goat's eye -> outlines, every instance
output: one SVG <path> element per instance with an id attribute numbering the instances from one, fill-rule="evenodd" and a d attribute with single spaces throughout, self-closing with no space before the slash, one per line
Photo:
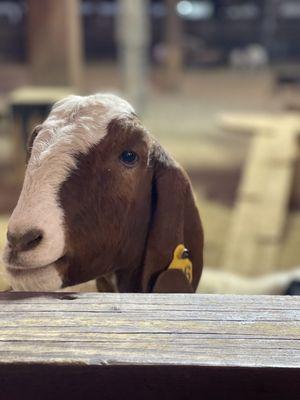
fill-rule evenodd
<path id="1" fill-rule="evenodd" d="M 121 162 L 127 166 L 134 166 L 138 160 L 138 156 L 135 152 L 131 151 L 124 151 L 120 156 L 119 158 Z"/>

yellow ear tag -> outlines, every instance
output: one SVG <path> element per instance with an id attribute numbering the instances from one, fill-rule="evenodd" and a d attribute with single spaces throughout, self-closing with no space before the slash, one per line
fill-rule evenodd
<path id="1" fill-rule="evenodd" d="M 193 268 L 191 260 L 189 258 L 189 252 L 182 243 L 175 248 L 172 261 L 169 266 L 168 269 L 176 269 L 181 270 L 186 277 L 190 284 L 191 283 L 192 283 L 193 274 L 192 273 L 192 268 Z"/>

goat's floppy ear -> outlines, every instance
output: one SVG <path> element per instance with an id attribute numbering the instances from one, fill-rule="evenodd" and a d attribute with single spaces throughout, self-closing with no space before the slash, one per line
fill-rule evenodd
<path id="1" fill-rule="evenodd" d="M 180 166 L 155 142 L 152 159 L 154 171 L 152 194 L 153 205 L 152 210 L 152 215 L 145 254 L 142 278 L 142 291 L 147 292 L 194 292 L 198 285 L 202 270 L 203 262 L 203 229 L 195 202 L 190 182 L 187 176 Z M 190 281 L 182 271 L 168 268 L 172 261 L 175 249 L 180 245 L 184 246 L 189 252 L 189 259 L 192 263 L 192 276 Z"/>
<path id="2" fill-rule="evenodd" d="M 33 145 L 34 141 L 36 138 L 38 134 L 42 128 L 42 126 L 41 125 L 37 125 L 33 130 L 29 137 L 27 141 L 27 147 L 26 160 L 26 164 L 27 164 L 30 158 Z"/>

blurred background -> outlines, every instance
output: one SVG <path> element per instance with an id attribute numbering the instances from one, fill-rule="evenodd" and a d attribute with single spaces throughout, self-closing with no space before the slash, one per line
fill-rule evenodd
<path id="1" fill-rule="evenodd" d="M 24 146 L 30 130 L 46 116 L 52 104 L 69 93 L 89 94 L 98 91 L 111 91 L 123 95 L 134 104 L 143 122 L 148 128 L 188 171 L 194 187 L 206 234 L 205 253 L 205 265 L 217 271 L 253 278 L 278 272 L 293 271 L 300 265 L 300 155 L 298 133 L 300 129 L 300 1 L 295 0 L 67 0 L 0 0 L 0 254 L 4 246 L 8 216 L 15 206 L 21 187 L 24 171 Z M 0 288 L 6 288 L 6 283 L 1 281 Z"/>

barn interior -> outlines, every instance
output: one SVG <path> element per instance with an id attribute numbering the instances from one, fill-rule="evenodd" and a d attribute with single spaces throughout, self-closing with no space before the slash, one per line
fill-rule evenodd
<path id="1" fill-rule="evenodd" d="M 288 283 L 287 276 L 300 277 L 300 116 L 300 3 L 295 0 L 181 0 L 59 0 L 0 0 L 0 254 L 4 249 L 8 219 L 20 194 L 25 168 L 25 142 L 32 128 L 46 116 L 53 103 L 69 93 L 87 94 L 104 91 L 119 93 L 131 101 L 144 124 L 186 169 L 192 181 L 205 231 L 205 262 L 203 292 L 249 293 L 262 277 L 271 276 Z M 4 275 L 0 278 L 0 290 L 10 290 Z M 269 294 L 272 284 L 262 285 L 261 293 Z"/>

